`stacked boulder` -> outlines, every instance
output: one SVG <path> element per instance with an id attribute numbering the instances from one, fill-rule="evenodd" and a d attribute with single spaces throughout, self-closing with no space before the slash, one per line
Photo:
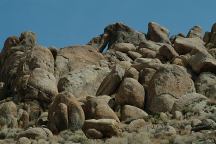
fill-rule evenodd
<path id="1" fill-rule="evenodd" d="M 214 109 L 210 106 L 215 105 L 216 95 L 216 65 L 215 52 L 216 42 L 215 38 L 216 30 L 216 24 L 213 25 L 211 32 L 206 33 L 203 38 L 203 33 L 201 27 L 197 26 L 192 27 L 186 36 L 179 34 L 170 38 L 168 29 L 154 22 L 148 23 L 148 30 L 147 34 L 133 30 L 133 29 L 121 23 L 111 24 L 104 29 L 104 33 L 94 38 L 86 45 L 65 47 L 60 49 L 43 47 L 37 44 L 35 34 L 31 32 L 23 32 L 19 38 L 14 36 L 10 37 L 6 40 L 0 56 L 0 129 L 9 128 L 16 128 L 27 129 L 19 134 L 17 138 L 24 137 L 32 138 L 43 137 L 46 132 L 45 139 L 66 130 L 76 131 L 81 129 L 87 137 L 91 139 L 98 139 L 109 138 L 113 136 L 122 136 L 123 131 L 135 132 L 142 128 L 159 127 L 151 131 L 157 136 L 162 135 L 157 131 L 161 131 L 166 135 L 177 135 L 174 127 L 166 125 L 165 127 L 153 119 L 159 114 L 160 120 L 165 123 L 169 123 L 169 119 L 174 118 L 180 121 L 186 118 L 193 118 L 192 114 L 196 114 L 202 117 L 209 117 L 214 114 Z M 195 130 L 199 129 L 194 123 Z M 213 129 L 213 126 L 208 129 Z M 108 50 L 105 51 L 106 46 Z"/>

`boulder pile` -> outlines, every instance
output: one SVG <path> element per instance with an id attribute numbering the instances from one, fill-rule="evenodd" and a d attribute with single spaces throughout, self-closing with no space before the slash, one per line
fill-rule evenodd
<path id="1" fill-rule="evenodd" d="M 154 22 L 149 22 L 147 33 L 139 32 L 122 23 L 117 23 L 109 25 L 104 29 L 104 33 L 91 39 L 87 45 L 70 46 L 62 48 L 46 48 L 37 44 L 36 35 L 32 32 L 22 32 L 20 37 L 12 36 L 6 39 L 0 55 L 0 143 L 67 143 L 71 142 L 78 143 L 172 143 L 176 144 L 201 142 L 212 144 L 216 142 L 216 24 L 213 25 L 211 31 L 204 34 L 200 26 L 195 26 L 190 29 L 187 35 L 180 34 L 170 37 L 168 29 Z"/>

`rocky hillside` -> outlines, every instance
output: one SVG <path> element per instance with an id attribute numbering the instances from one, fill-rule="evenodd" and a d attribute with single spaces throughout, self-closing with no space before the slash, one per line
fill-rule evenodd
<path id="1" fill-rule="evenodd" d="M 169 30 L 153 22 L 149 22 L 147 33 L 139 32 L 121 23 L 112 24 L 105 27 L 104 33 L 91 39 L 88 44 L 80 46 L 70 46 L 58 49 L 52 48 L 46 48 L 38 44 L 34 32 L 23 32 L 19 37 L 13 36 L 7 38 L 0 55 L 0 143 L 33 144 L 65 144 L 78 143 L 137 144 L 192 144 L 216 144 L 216 23 L 212 27 L 211 32 L 203 33 L 201 27 L 197 26 L 192 27 L 186 36 L 181 33 L 169 38 Z"/>

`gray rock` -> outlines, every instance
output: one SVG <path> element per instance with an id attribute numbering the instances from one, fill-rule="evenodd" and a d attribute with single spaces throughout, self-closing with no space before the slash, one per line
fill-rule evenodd
<path id="1" fill-rule="evenodd" d="M 31 139 L 40 138 L 44 138 L 44 139 L 48 138 L 53 137 L 53 134 L 52 133 L 49 129 L 45 128 L 36 127 L 32 128 L 28 128 L 28 129 L 24 131 L 19 133 L 18 136 L 18 138 L 25 137 Z"/>
<path id="2" fill-rule="evenodd" d="M 93 65 L 92 65 L 69 72 L 67 75 L 61 77 L 58 83 L 58 88 L 59 92 L 61 92 L 66 91 L 71 93 L 76 97 L 78 98 L 83 97 L 87 95 L 95 95 L 97 91 L 103 80 L 109 72 L 110 71 L 109 68 L 105 67 L 101 67 Z"/>
<path id="3" fill-rule="evenodd" d="M 148 88 L 147 103 L 146 101 L 147 107 L 148 109 L 153 112 L 163 112 L 170 111 L 174 102 L 174 100 L 179 98 L 183 95 L 187 93 L 194 92 L 195 90 L 194 84 L 192 80 L 184 68 L 176 65 L 165 65 L 165 66 L 159 69 L 154 75 L 149 84 Z"/>
<path id="4" fill-rule="evenodd" d="M 195 85 L 197 93 L 203 94 L 204 95 L 209 98 L 214 99 L 216 99 L 216 75 L 212 73 L 208 72 L 205 72 L 201 73 L 197 79 L 196 78 Z"/>
<path id="5" fill-rule="evenodd" d="M 186 94 L 177 99 L 174 104 L 172 110 L 173 112 L 178 111 L 189 112 L 187 111 L 191 111 L 195 110 L 191 108 L 195 105 L 193 104 L 199 104 L 197 103 L 204 100 L 204 102 L 207 98 L 204 96 L 200 94 L 196 93 L 189 93 L 187 94 Z M 203 107 L 199 108 L 202 109 L 202 108 Z"/>

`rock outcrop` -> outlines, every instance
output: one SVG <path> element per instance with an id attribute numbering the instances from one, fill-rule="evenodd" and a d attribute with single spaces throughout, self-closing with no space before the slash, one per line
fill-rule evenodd
<path id="1" fill-rule="evenodd" d="M 32 32 L 23 32 L 19 37 L 13 36 L 6 39 L 0 55 L 0 143 L 42 143 L 141 143 L 215 143 L 216 117 L 216 40 L 216 24 L 213 25 L 211 31 L 204 34 L 200 26 L 195 26 L 190 29 L 187 35 L 180 33 L 169 38 L 169 29 L 154 22 L 149 22 L 147 33 L 139 32 L 124 24 L 120 23 L 111 24 L 105 27 L 103 33 L 91 39 L 87 45 L 68 46 L 63 48 L 47 48 L 37 44 L 36 34 Z"/>

